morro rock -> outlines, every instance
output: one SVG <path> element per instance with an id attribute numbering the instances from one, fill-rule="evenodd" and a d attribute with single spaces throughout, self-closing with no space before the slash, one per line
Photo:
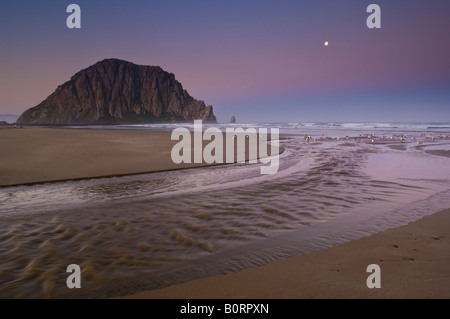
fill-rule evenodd
<path id="1" fill-rule="evenodd" d="M 166 72 L 158 66 L 144 66 L 117 59 L 105 59 L 77 73 L 67 82 L 59 86 L 54 92 L 38 105 L 25 111 L 17 120 L 17 124 L 45 125 L 104 124 L 164 122 L 186 121 L 200 119 L 206 122 L 216 122 L 212 106 L 206 106 L 204 102 L 193 98 L 188 93 L 175 78 L 174 74 Z"/>

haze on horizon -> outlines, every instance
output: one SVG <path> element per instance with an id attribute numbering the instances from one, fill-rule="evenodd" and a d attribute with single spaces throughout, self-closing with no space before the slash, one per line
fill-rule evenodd
<path id="1" fill-rule="evenodd" d="M 250 1 L 134 1 L 130 3 L 111 1 L 7 1 L 1 0 L 0 8 L 0 114 L 18 114 L 38 104 L 75 73 L 105 58 L 117 58 L 144 65 L 158 65 L 175 76 L 192 96 L 212 105 L 219 122 L 226 122 L 235 114 L 239 122 L 440 122 L 450 121 L 450 42 L 450 1 L 446 0 L 388 0 Z M 68 29 L 66 8 L 71 2 L 81 6 L 81 29 Z M 366 8 L 371 2 L 381 6 L 381 29 L 368 29 Z"/>

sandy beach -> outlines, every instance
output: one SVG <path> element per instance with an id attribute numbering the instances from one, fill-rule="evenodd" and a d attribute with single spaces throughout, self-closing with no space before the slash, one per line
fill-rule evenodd
<path id="1" fill-rule="evenodd" d="M 171 158 L 171 149 L 179 140 L 171 140 L 171 131 L 95 129 L 45 128 L 33 127 L 29 128 L 9 128 L 0 130 L 0 147 L 2 151 L 0 157 L 0 186 L 4 186 L 93 178 L 129 175 L 213 165 L 218 164 L 196 163 L 185 163 L 175 164 Z M 191 152 L 195 151 L 193 142 Z M 226 162 L 224 145 L 224 158 L 223 162 Z M 203 141 L 204 147 L 209 141 Z M 248 161 L 248 147 L 246 157 Z"/>
<path id="2" fill-rule="evenodd" d="M 261 175 L 249 166 L 237 165 L 221 168 L 196 169 L 184 174 L 176 169 L 206 164 L 175 165 L 170 158 L 170 149 L 177 141 L 170 141 L 170 132 L 135 130 L 36 128 L 0 129 L 0 183 L 4 192 L 2 238 L 7 246 L 3 258 L 10 261 L 0 275 L 6 284 L 0 286 L 0 295 L 8 297 L 63 297 L 183 298 L 450 298 L 450 209 L 422 214 L 417 207 L 414 214 L 425 217 L 400 227 L 376 225 L 375 229 L 389 229 L 371 236 L 354 234 L 360 238 L 326 249 L 318 243 L 308 243 L 313 252 L 282 259 L 274 249 L 267 260 L 258 261 L 262 266 L 255 267 L 240 261 L 233 248 L 261 240 L 274 240 L 269 230 L 289 231 L 315 224 L 324 211 L 341 207 L 343 216 L 349 209 L 348 202 L 354 202 L 357 209 L 379 197 L 378 205 L 395 193 L 403 200 L 423 195 L 421 188 L 375 182 L 353 171 L 353 162 L 368 162 L 368 156 L 379 149 L 357 138 L 351 143 L 338 144 L 334 140 L 326 141 L 333 147 L 322 147 L 320 142 L 309 145 L 300 137 L 285 140 L 288 151 L 276 179 Z M 68 258 L 82 267 L 87 290 L 72 292 L 57 283 L 64 281 Z M 233 252 L 222 260 L 232 257 L 243 270 L 219 275 L 221 268 L 211 268 L 211 275 L 202 275 L 209 263 L 201 258 L 213 258 L 228 249 Z M 381 268 L 381 289 L 368 289 L 366 267 L 375 263 Z M 418 156 L 426 163 L 434 159 L 440 165 L 445 165 L 446 152 L 440 151 L 437 157 L 430 153 Z M 415 177 L 432 176 L 441 190 L 446 189 L 439 179 L 440 171 L 427 170 Z M 188 265 L 197 272 L 191 276 L 190 271 L 165 275 L 165 271 Z M 327 160 L 316 169 L 304 154 L 310 150 L 318 161 Z M 394 148 L 388 156 L 414 156 L 418 154 Z M 320 189 L 321 196 L 316 196 L 309 184 L 312 178 Z M 337 191 L 340 196 L 322 201 L 322 196 Z M 375 206 L 369 214 L 395 206 Z M 173 170 L 141 177 L 132 174 Z M 96 181 L 89 177 L 124 176 Z M 375 171 L 384 163 L 369 161 Z M 350 185 L 356 185 L 359 195 L 355 197 Z M 289 194 L 286 206 L 278 199 Z M 327 242 L 343 242 L 342 238 L 329 238 Z M 72 182 L 40 184 L 49 181 L 68 181 Z M 134 272 L 149 274 L 146 280 Z M 318 215 L 304 213 L 315 208 Z M 24 224 L 22 216 L 33 216 Z M 6 187 L 25 183 L 32 186 Z M 276 200 L 265 199 L 270 193 Z M 366 188 L 370 198 L 363 197 Z M 120 284 L 111 288 L 116 279 Z M 323 221 L 335 218 L 324 216 Z M 254 253 L 246 248 L 245 254 Z M 271 180 L 276 184 L 267 186 Z"/>
<path id="3" fill-rule="evenodd" d="M 286 299 L 303 298 L 450 298 L 450 225 L 450 208 L 403 226 L 328 249 L 255 268 L 194 281 L 161 289 L 128 296 L 127 298 L 175 298 L 179 299 L 198 298 Z M 368 289 L 366 282 L 368 275 L 366 269 L 369 264 L 379 264 L 381 272 L 381 288 Z"/>
<path id="4" fill-rule="evenodd" d="M 117 176 L 191 167 L 199 164 L 174 164 L 170 157 L 171 147 L 178 141 L 171 141 L 169 132 L 134 130 L 107 130 L 44 128 L 0 129 L 0 147 L 1 151 L 0 172 L 0 186 L 43 182 L 107 176 Z"/>

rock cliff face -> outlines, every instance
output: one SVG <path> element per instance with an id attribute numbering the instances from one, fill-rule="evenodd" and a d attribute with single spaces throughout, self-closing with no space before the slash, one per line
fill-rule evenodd
<path id="1" fill-rule="evenodd" d="M 54 124 L 58 125 L 87 124 L 103 124 L 189 121 L 196 119 L 201 119 L 206 122 L 216 122 L 212 106 L 206 106 L 204 102 L 195 99 L 188 94 L 172 73 L 166 72 L 157 66 L 143 66 L 116 59 L 105 59 L 77 73 L 67 82 L 61 85 L 48 97 L 38 105 L 25 111 L 17 120 L 17 124 Z"/>

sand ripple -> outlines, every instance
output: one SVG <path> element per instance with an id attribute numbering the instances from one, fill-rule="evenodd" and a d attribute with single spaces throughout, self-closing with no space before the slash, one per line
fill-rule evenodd
<path id="1" fill-rule="evenodd" d="M 0 296 L 5 298 L 106 297 L 131 293 L 197 277 L 240 269 L 298 253 L 300 240 L 293 240 L 283 249 L 279 249 L 281 236 L 294 231 L 306 234 L 310 228 L 348 215 L 377 214 L 411 202 L 414 198 L 423 199 L 449 184 L 450 176 L 442 176 L 426 183 L 411 179 L 388 179 L 370 175 L 366 168 L 370 155 L 386 152 L 405 152 L 386 148 L 375 148 L 364 140 L 355 139 L 344 148 L 332 140 L 307 145 L 301 137 L 282 142 L 286 149 L 282 156 L 280 170 L 273 176 L 259 175 L 259 165 L 237 165 L 126 177 L 6 188 L 0 190 L 0 243 Z M 339 236 L 324 236 L 319 240 L 302 241 L 303 248 L 316 249 L 334 243 L 347 236 L 360 236 L 370 229 L 376 230 L 393 224 L 388 218 Z M 65 270 L 69 264 L 79 264 L 82 270 L 82 289 L 68 289 L 65 284 L 68 274 Z"/>

